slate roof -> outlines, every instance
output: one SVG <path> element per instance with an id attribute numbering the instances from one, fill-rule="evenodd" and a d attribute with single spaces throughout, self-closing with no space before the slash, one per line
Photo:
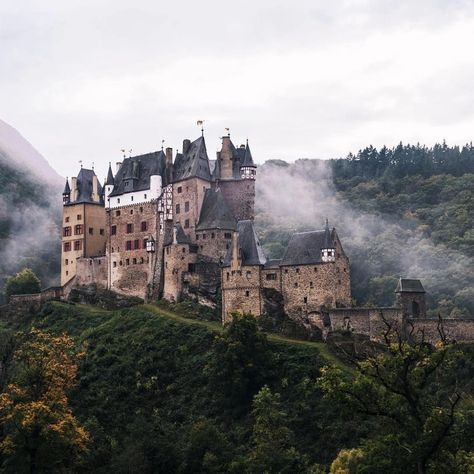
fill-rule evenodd
<path id="1" fill-rule="evenodd" d="M 164 246 L 172 245 L 173 241 L 173 235 L 175 231 L 176 233 L 176 239 L 178 244 L 191 244 L 191 242 L 189 238 L 185 233 L 181 225 L 182 224 L 176 223 L 173 227 L 173 232 L 172 234 L 167 236 L 164 241 Z"/>
<path id="2" fill-rule="evenodd" d="M 65 187 L 63 193 L 64 194 L 70 194 L 71 190 L 70 189 L 69 183 L 67 178 L 66 177 L 66 182 Z"/>
<path id="3" fill-rule="evenodd" d="M 246 167 L 255 167 L 250 149 L 247 140 L 247 142 L 243 159 L 241 162 L 241 166 Z"/>
<path id="4" fill-rule="evenodd" d="M 199 219 L 196 230 L 216 229 L 235 230 L 236 228 L 236 220 L 228 206 L 226 201 L 220 189 L 207 189 L 205 193 Z"/>
<path id="5" fill-rule="evenodd" d="M 201 136 L 190 144 L 189 149 L 184 153 L 178 153 L 175 158 L 174 167 L 173 178 L 175 182 L 194 177 L 198 177 L 210 181 L 211 179 L 211 175 L 208 156 L 204 138 Z"/>
<path id="6" fill-rule="evenodd" d="M 268 260 L 267 260 L 264 267 L 265 269 L 278 268 L 281 264 L 281 259 L 270 259 Z"/>
<path id="7" fill-rule="evenodd" d="M 95 204 L 99 204 L 103 205 L 102 198 L 99 202 L 92 200 L 93 184 L 93 177 L 96 176 L 94 170 L 83 168 L 82 167 L 77 177 L 77 198 L 75 201 L 71 201 L 70 204 L 90 203 Z M 101 198 L 102 194 L 102 185 L 98 182 L 98 194 Z"/>
<path id="8" fill-rule="evenodd" d="M 335 230 L 329 231 L 328 228 L 322 230 L 296 233 L 291 236 L 288 246 L 281 262 L 281 266 L 296 265 L 304 265 L 318 263 L 322 263 L 322 254 L 321 249 L 326 248 L 334 248 L 333 242 L 335 235 Z M 328 231 L 329 234 L 331 245 L 327 247 Z"/>
<path id="9" fill-rule="evenodd" d="M 110 196 L 115 196 L 130 192 L 142 191 L 150 188 L 150 176 L 159 174 L 162 178 L 162 184 L 164 187 L 167 183 L 166 168 L 166 157 L 163 151 L 160 151 L 123 159 L 123 162 L 114 179 L 114 188 Z"/>
<path id="10" fill-rule="evenodd" d="M 410 279 L 400 278 L 398 282 L 397 287 L 395 291 L 397 293 L 403 292 L 418 293 L 425 293 L 424 287 L 419 279 Z"/>
<path id="11" fill-rule="evenodd" d="M 114 178 L 113 173 L 111 168 L 111 164 L 109 161 L 109 165 L 107 177 L 105 184 L 106 185 L 114 185 Z"/>
<path id="12" fill-rule="evenodd" d="M 242 220 L 237 223 L 238 243 L 239 247 L 241 250 L 241 255 L 242 265 L 248 266 L 249 265 L 265 265 L 266 261 L 266 258 L 255 231 L 252 220 Z M 228 252 L 224 260 L 224 266 L 229 266 L 232 258 L 232 246 Z"/>

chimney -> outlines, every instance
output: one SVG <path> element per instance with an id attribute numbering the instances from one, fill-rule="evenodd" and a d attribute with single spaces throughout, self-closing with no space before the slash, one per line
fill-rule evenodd
<path id="1" fill-rule="evenodd" d="M 78 196 L 77 181 L 77 177 L 72 177 L 71 180 L 71 202 L 75 202 L 77 200 Z"/>
<path id="2" fill-rule="evenodd" d="M 166 164 L 167 166 L 171 166 L 173 161 L 173 150 L 171 147 L 167 147 L 169 148 L 166 148 Z"/>
<path id="3" fill-rule="evenodd" d="M 116 162 L 116 172 L 118 172 L 122 164 L 122 162 Z"/>
<path id="4" fill-rule="evenodd" d="M 96 175 L 94 174 L 92 181 L 92 196 L 91 196 L 93 201 L 98 202 L 100 201 L 100 198 L 98 194 L 98 179 Z"/>
<path id="5" fill-rule="evenodd" d="M 239 255 L 239 236 L 237 231 L 232 232 L 232 243 L 231 264 L 231 268 L 236 269 L 240 268 Z"/>
<path id="6" fill-rule="evenodd" d="M 186 154 L 189 150 L 191 142 L 189 139 L 185 139 L 184 141 L 183 139 L 183 154 Z"/>

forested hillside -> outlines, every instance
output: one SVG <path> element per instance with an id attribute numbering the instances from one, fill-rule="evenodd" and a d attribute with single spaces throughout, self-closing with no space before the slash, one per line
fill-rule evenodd
<path id="1" fill-rule="evenodd" d="M 358 305 L 370 304 L 387 305 L 393 302 L 393 292 L 398 276 L 421 278 L 429 294 L 431 315 L 474 317 L 474 148 L 470 145 L 450 148 L 444 143 L 429 149 L 421 146 L 399 145 L 393 149 L 369 147 L 344 159 L 327 161 L 315 160 L 300 160 L 290 165 L 282 161 L 271 161 L 260 167 L 257 185 L 257 210 L 256 223 L 267 251 L 273 257 L 281 256 L 291 231 L 322 227 L 325 217 L 336 227 L 351 262 L 353 295 Z"/>
<path id="2" fill-rule="evenodd" d="M 56 282 L 59 271 L 60 251 L 59 240 L 60 210 L 59 191 L 56 187 L 40 182 L 28 172 L 18 170 L 4 160 L 0 159 L 0 300 L 3 295 L 3 288 L 5 279 L 25 267 L 32 268 L 41 279 L 44 286 Z"/>
<path id="3" fill-rule="evenodd" d="M 18 312 L 0 323 L 0 390 L 0 466 L 3 473 L 54 472 L 137 473 L 252 473 L 324 474 L 332 464 L 331 473 L 351 472 L 339 469 L 358 466 L 357 472 L 423 473 L 464 472 L 474 466 L 472 450 L 474 413 L 468 387 L 474 372 L 471 347 L 400 346 L 373 359 L 381 376 L 381 382 L 368 361 L 358 369 L 331 355 L 326 344 L 290 340 L 260 332 L 253 316 L 236 317 L 225 329 L 217 322 L 188 320 L 171 310 L 149 305 L 112 312 L 89 306 L 48 303 L 39 314 Z M 343 341 L 346 361 L 352 343 L 350 336 L 341 334 L 332 342 Z M 361 341 L 357 353 L 365 347 Z M 184 310 L 184 316 L 194 313 Z"/>

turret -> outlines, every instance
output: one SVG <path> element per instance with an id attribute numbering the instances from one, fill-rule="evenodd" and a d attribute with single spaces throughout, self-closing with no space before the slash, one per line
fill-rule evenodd
<path id="1" fill-rule="evenodd" d="M 324 244 L 321 250 L 321 254 L 322 262 L 335 262 L 335 248 L 331 238 L 331 234 L 328 223 L 328 219 L 326 219 L 325 233 L 324 238 Z"/>
<path id="2" fill-rule="evenodd" d="M 104 195 L 106 202 L 109 197 L 110 193 L 113 191 L 114 185 L 114 178 L 113 173 L 111 168 L 111 164 L 109 161 L 109 167 L 107 177 L 105 184 L 105 188 Z"/>
<path id="3" fill-rule="evenodd" d="M 240 174 L 242 179 L 249 179 L 256 180 L 256 166 L 253 161 L 252 155 L 248 143 L 248 139 L 245 147 L 245 151 L 244 158 L 241 164 L 240 170 Z"/>
<path id="4" fill-rule="evenodd" d="M 69 184 L 68 178 L 66 178 L 66 182 L 65 187 L 63 193 L 63 204 L 66 205 L 70 203 L 71 199 L 71 190 Z"/>
<path id="5" fill-rule="evenodd" d="M 396 295 L 396 305 L 402 308 L 404 315 L 414 318 L 419 317 L 426 317 L 426 300 L 425 295 L 426 293 L 420 280 L 416 279 L 410 279 L 400 278 L 395 291 Z"/>

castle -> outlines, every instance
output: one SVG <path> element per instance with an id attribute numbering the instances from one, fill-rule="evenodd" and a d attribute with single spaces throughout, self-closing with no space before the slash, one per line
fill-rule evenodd
<path id="1" fill-rule="evenodd" d="M 222 137 L 222 146 L 215 160 L 209 159 L 203 134 L 194 141 L 184 140 L 182 150 L 174 156 L 171 148 L 143 155 L 125 158 L 118 164 L 114 175 L 110 164 L 105 184 L 101 185 L 94 171 L 82 168 L 77 177 L 67 180 L 63 194 L 63 228 L 61 266 L 61 285 L 87 285 L 93 283 L 118 293 L 140 297 L 147 301 L 162 298 L 173 301 L 189 297 L 211 304 L 221 303 L 224 322 L 232 311 L 251 312 L 258 317 L 265 312 L 270 294 L 279 294 L 286 314 L 297 317 L 319 311 L 322 306 L 337 308 L 351 306 L 349 263 L 335 229 L 330 229 L 327 221 L 325 229 L 293 234 L 281 260 L 267 260 L 254 228 L 255 185 L 258 172 L 248 143 L 235 147 L 229 135 Z"/>

